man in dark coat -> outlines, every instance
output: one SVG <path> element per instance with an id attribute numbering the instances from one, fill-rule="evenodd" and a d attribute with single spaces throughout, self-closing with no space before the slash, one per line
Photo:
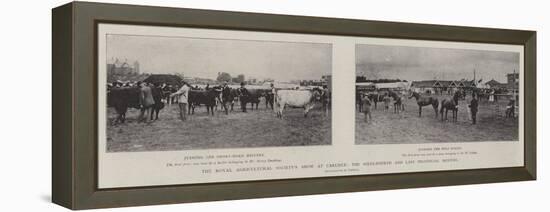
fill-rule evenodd
<path id="1" fill-rule="evenodd" d="M 266 107 L 267 109 L 269 105 L 273 111 L 274 106 L 274 102 L 276 90 L 273 83 L 270 84 L 270 88 L 267 92 L 265 97 L 266 101 Z"/>
<path id="2" fill-rule="evenodd" d="M 365 94 L 360 94 L 361 96 L 361 101 L 363 106 L 363 110 L 362 111 L 365 115 L 365 120 L 366 122 L 372 121 L 371 110 L 371 102 L 369 96 Z"/>
<path id="3" fill-rule="evenodd" d="M 475 126 L 476 122 L 476 118 L 478 110 L 478 103 L 477 96 L 474 95 L 469 105 L 468 106 L 470 110 L 471 114 L 472 122 Z"/>
<path id="4" fill-rule="evenodd" d="M 515 116 L 515 99 L 513 98 L 511 98 L 508 103 L 506 109 L 506 118 L 514 118 Z"/>
<path id="5" fill-rule="evenodd" d="M 241 87 L 239 88 L 238 89 L 239 98 L 242 111 L 243 112 L 247 112 L 246 109 L 246 105 L 248 101 L 249 97 L 249 93 L 247 89 L 245 87 L 245 83 L 243 82 L 240 83 Z"/>
<path id="6" fill-rule="evenodd" d="M 152 91 L 154 102 L 154 104 L 152 108 L 151 119 L 152 120 L 158 120 L 159 113 L 164 107 L 165 106 L 163 102 L 162 101 L 164 98 L 164 93 L 161 85 L 157 83 L 151 86 L 150 87 Z"/>
<path id="7" fill-rule="evenodd" d="M 138 86 L 140 86 L 139 103 L 141 111 L 138 120 L 139 122 L 143 121 L 148 122 L 148 119 L 151 115 L 152 107 L 154 106 L 155 102 L 153 96 L 152 89 L 144 82 L 140 82 L 139 81 Z M 145 113 L 147 115 L 144 117 Z"/>

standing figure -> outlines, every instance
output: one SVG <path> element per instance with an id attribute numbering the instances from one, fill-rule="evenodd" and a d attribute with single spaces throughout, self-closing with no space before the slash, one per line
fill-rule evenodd
<path id="1" fill-rule="evenodd" d="M 371 102 L 368 96 L 369 95 L 362 95 L 361 100 L 363 108 L 362 111 L 365 115 L 365 121 L 368 122 L 369 122 L 369 118 L 371 122 L 372 121 L 371 112 Z"/>
<path id="2" fill-rule="evenodd" d="M 146 84 L 148 83 L 142 82 L 138 82 L 138 86 L 140 86 L 139 103 L 141 111 L 138 120 L 138 122 L 145 121 L 147 124 L 148 120 L 148 119 L 151 115 L 152 108 L 155 103 L 153 96 L 152 89 Z"/>
<path id="3" fill-rule="evenodd" d="M 245 87 L 245 83 L 243 82 L 241 82 L 240 86 L 242 87 L 238 88 L 238 92 L 241 108 L 242 112 L 247 112 L 246 109 L 246 105 L 249 99 L 249 93 L 247 89 Z"/>
<path id="4" fill-rule="evenodd" d="M 511 98 L 508 103 L 506 109 L 506 118 L 514 118 L 515 116 L 515 102 L 514 98 Z"/>
<path id="5" fill-rule="evenodd" d="M 274 109 L 274 105 L 275 93 L 276 91 L 273 83 L 271 83 L 270 86 L 270 90 L 268 91 L 267 92 L 265 97 L 266 101 L 266 108 L 271 107 L 272 111 Z"/>
<path id="6" fill-rule="evenodd" d="M 389 106 L 391 101 L 391 99 L 387 93 L 383 95 L 385 96 L 383 98 L 384 104 L 384 111 L 388 111 L 389 110 Z"/>
<path id="7" fill-rule="evenodd" d="M 151 120 L 158 120 L 158 117 L 161 109 L 162 110 L 164 108 L 165 104 L 163 103 L 164 95 L 163 90 L 162 92 L 162 87 L 161 85 L 157 83 L 158 84 L 153 84 L 153 86 L 151 86 L 152 92 L 153 94 L 154 104 L 152 108 L 151 116 Z"/>
<path id="8" fill-rule="evenodd" d="M 474 95 L 469 105 L 467 106 L 470 108 L 472 123 L 473 124 L 475 125 L 476 124 L 476 120 L 478 109 L 478 100 L 477 96 Z"/>
<path id="9" fill-rule="evenodd" d="M 225 111 L 226 115 L 229 114 L 229 107 L 231 107 L 231 111 L 233 111 L 233 107 L 234 101 L 235 95 L 234 97 L 233 91 L 227 84 L 225 81 L 221 89 L 221 100 L 223 108 Z"/>
<path id="10" fill-rule="evenodd" d="M 186 121 L 186 115 L 188 111 L 188 100 L 190 87 L 189 86 L 186 82 L 183 82 L 183 86 L 177 91 L 170 95 L 170 97 L 174 97 L 179 95 L 178 101 L 180 118 L 182 121 Z"/>
<path id="11" fill-rule="evenodd" d="M 327 87 L 329 86 L 324 85 L 322 91 L 321 99 L 324 111 L 325 111 L 325 115 L 328 116 L 329 114 L 329 110 L 331 110 L 331 93 L 329 88 Z"/>

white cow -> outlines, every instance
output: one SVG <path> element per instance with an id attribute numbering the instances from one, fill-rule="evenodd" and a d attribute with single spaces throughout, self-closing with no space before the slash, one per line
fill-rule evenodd
<path id="1" fill-rule="evenodd" d="M 315 101 L 320 101 L 320 91 L 316 90 L 278 90 L 276 94 L 275 110 L 277 114 L 277 117 L 282 118 L 282 114 L 285 106 L 297 107 L 304 108 L 304 117 L 307 117 L 308 112 L 314 107 Z"/>

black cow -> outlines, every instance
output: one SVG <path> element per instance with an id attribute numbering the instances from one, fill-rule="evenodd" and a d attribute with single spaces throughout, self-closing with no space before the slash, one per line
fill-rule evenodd
<path id="1" fill-rule="evenodd" d="M 189 93 L 189 99 L 188 97 L 189 107 L 188 114 L 194 114 L 194 110 L 196 106 L 205 105 L 207 109 L 207 113 L 212 115 L 213 117 L 214 113 L 214 108 L 216 105 L 216 99 L 220 97 L 219 96 L 220 91 L 217 89 L 211 89 L 207 90 L 190 90 Z"/>
<path id="2" fill-rule="evenodd" d="M 139 101 L 140 89 L 139 87 L 123 87 L 121 88 L 112 88 L 108 91 L 107 98 L 107 103 L 108 107 L 114 107 L 118 115 L 115 121 L 116 122 L 124 123 L 126 118 L 126 113 L 129 108 L 133 108 L 140 109 Z M 156 113 L 156 119 L 158 119 L 158 115 L 160 110 L 164 108 L 164 104 L 162 101 L 163 95 L 160 89 L 153 87 L 152 90 L 155 103 L 153 106 L 153 113 L 151 113 L 151 120 L 153 120 L 153 114 Z"/>
<path id="3" fill-rule="evenodd" d="M 265 89 L 246 89 L 248 90 L 248 94 L 240 94 L 239 96 L 241 104 L 243 104 L 243 107 L 246 108 L 246 106 L 249 102 L 251 105 L 251 109 L 254 110 L 254 105 L 257 111 L 258 107 L 258 106 L 260 102 L 260 98 L 266 96 L 267 90 Z"/>
<path id="4" fill-rule="evenodd" d="M 238 93 L 236 89 L 233 89 L 229 87 L 226 87 L 221 89 L 221 100 L 222 107 L 225 111 L 226 114 L 229 114 L 229 111 L 233 111 L 234 109 L 234 102 L 237 101 L 238 101 Z"/>
<path id="5" fill-rule="evenodd" d="M 151 120 L 153 120 L 153 116 L 155 113 L 155 117 L 154 120 L 158 120 L 159 113 L 161 109 L 163 109 L 165 105 L 164 104 L 162 101 L 165 97 L 163 90 L 159 87 L 152 87 L 152 91 L 153 97 L 155 103 L 153 107 L 153 110 L 151 114 Z"/>

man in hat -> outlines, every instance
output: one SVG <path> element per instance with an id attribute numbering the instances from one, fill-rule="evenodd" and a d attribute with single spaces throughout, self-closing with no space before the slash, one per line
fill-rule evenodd
<path id="1" fill-rule="evenodd" d="M 361 94 L 361 99 L 363 107 L 363 111 L 365 116 L 365 121 L 367 122 L 372 121 L 371 110 L 371 102 L 368 95 L 366 94 Z"/>
<path id="2" fill-rule="evenodd" d="M 248 91 L 245 87 L 245 83 L 243 82 L 241 82 L 240 85 L 242 87 L 238 88 L 238 92 L 241 108 L 242 112 L 247 112 L 246 109 L 246 105 L 248 101 L 249 96 L 249 92 Z"/>
<path id="3" fill-rule="evenodd" d="M 188 102 L 189 92 L 190 88 L 187 82 L 183 82 L 183 84 L 181 88 L 175 92 L 170 95 L 170 97 L 173 97 L 178 96 L 178 101 L 180 118 L 182 121 L 186 121 L 186 117 L 188 109 Z"/>
<path id="4" fill-rule="evenodd" d="M 476 124 L 476 120 L 478 109 L 478 100 L 476 95 L 474 95 L 469 105 L 468 106 L 470 110 L 471 114 L 472 124 L 474 125 Z"/>
<path id="5" fill-rule="evenodd" d="M 266 97 L 266 109 L 269 105 L 270 106 L 272 110 L 274 107 L 274 99 L 276 91 L 276 90 L 273 83 L 271 83 L 270 86 L 270 90 L 267 92 Z"/>

